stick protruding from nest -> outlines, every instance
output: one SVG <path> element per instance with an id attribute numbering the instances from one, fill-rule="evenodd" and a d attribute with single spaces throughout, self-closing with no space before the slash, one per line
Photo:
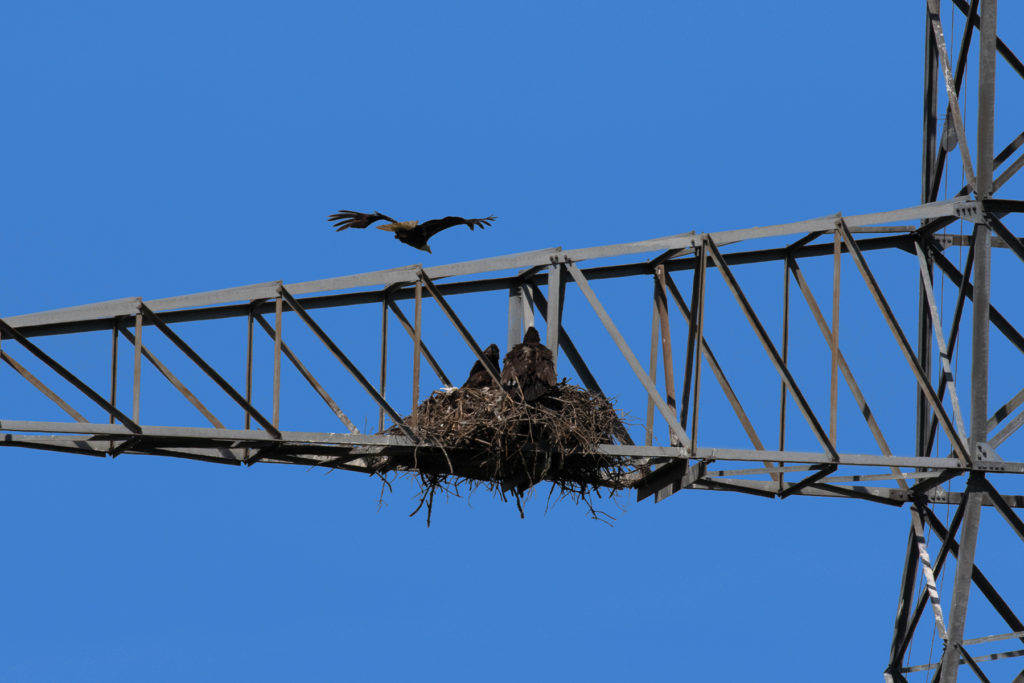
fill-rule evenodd
<path id="1" fill-rule="evenodd" d="M 434 499 L 438 493 L 460 497 L 482 486 L 504 500 L 513 495 L 522 514 L 522 498 L 529 489 L 545 480 L 552 484 L 548 501 L 566 498 L 586 505 L 591 518 L 605 519 L 609 516 L 594 507 L 594 498 L 602 498 L 602 488 L 609 497 L 631 485 L 641 471 L 632 459 L 598 453 L 598 445 L 612 443 L 615 434 L 622 430 L 620 414 L 605 396 L 562 382 L 536 402 L 525 402 L 495 387 L 465 388 L 447 392 L 435 392 L 418 406 L 416 433 L 424 444 L 411 455 L 375 457 L 371 464 L 376 474 L 386 478 L 390 472 L 411 472 L 420 482 L 419 504 L 413 514 L 426 506 L 429 524 Z M 387 432 L 398 433 L 397 425 Z"/>

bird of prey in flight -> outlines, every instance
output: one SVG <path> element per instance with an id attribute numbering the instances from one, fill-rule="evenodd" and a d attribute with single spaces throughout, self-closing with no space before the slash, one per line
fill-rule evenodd
<path id="1" fill-rule="evenodd" d="M 393 232 L 396 239 L 415 248 L 432 253 L 427 241 L 439 232 L 448 228 L 460 225 L 466 225 L 471 229 L 488 227 L 497 218 L 492 215 L 485 218 L 465 218 L 453 216 L 421 222 L 415 221 L 399 221 L 378 212 L 364 213 L 343 210 L 329 216 L 328 220 L 340 231 L 349 228 L 365 229 L 377 221 L 387 221 L 387 224 L 375 226 L 379 229 Z"/>

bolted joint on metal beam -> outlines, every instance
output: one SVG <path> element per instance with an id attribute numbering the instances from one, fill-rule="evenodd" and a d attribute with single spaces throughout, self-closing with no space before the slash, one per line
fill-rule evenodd
<path id="1" fill-rule="evenodd" d="M 954 207 L 955 214 L 959 218 L 971 221 L 975 223 L 979 223 L 984 222 L 983 212 L 984 208 L 983 203 L 979 201 L 968 201 Z"/>

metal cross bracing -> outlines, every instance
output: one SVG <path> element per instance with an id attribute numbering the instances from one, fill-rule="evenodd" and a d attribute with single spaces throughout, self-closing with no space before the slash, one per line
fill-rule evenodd
<path id="1" fill-rule="evenodd" d="M 566 300 L 585 305 L 631 371 L 644 405 L 628 412 L 649 415 L 636 445 L 627 430 L 607 450 L 641 458 L 661 458 L 679 462 L 636 484 L 642 498 L 682 485 L 739 487 L 727 474 L 710 471 L 699 477 L 685 467 L 690 460 L 786 463 L 787 467 L 745 484 L 750 492 L 866 497 L 899 504 L 911 500 L 904 477 L 890 471 L 890 465 L 914 467 L 914 453 L 895 458 L 825 318 L 804 264 L 825 258 L 835 270 L 845 258 L 862 274 L 864 294 L 875 298 L 914 379 L 935 407 L 935 432 L 948 436 L 950 453 L 927 460 L 931 475 L 956 476 L 975 470 L 1016 472 L 1024 466 L 988 460 L 976 463 L 967 453 L 958 398 L 949 374 L 933 389 L 864 253 L 901 250 L 916 270 L 932 259 L 952 282 L 963 282 L 959 269 L 942 255 L 949 240 L 929 233 L 936 223 L 963 215 L 1003 216 L 1024 209 L 1015 202 L 962 199 L 868 215 L 827 217 L 783 225 L 660 238 L 626 244 L 570 250 L 550 249 L 424 269 L 417 266 L 296 284 L 269 283 L 158 300 L 128 299 L 0 319 L 0 357 L 21 380 L 4 382 L 8 398 L 19 389 L 41 392 L 72 419 L 65 422 L 0 419 L 6 444 L 100 454 L 141 453 L 189 457 L 236 464 L 259 461 L 321 463 L 357 468 L 360 452 L 425 448 L 403 421 L 415 405 L 397 406 L 391 397 L 397 384 L 427 385 L 415 361 L 422 358 L 442 385 L 453 384 L 482 353 L 476 321 L 458 314 L 462 299 L 481 293 L 501 301 L 486 308 L 503 312 L 509 343 L 516 343 L 526 323 L 543 327 L 549 344 L 573 367 L 576 381 L 601 392 L 591 347 L 593 328 L 584 336 L 544 320 L 562 321 Z M 795 410 L 805 419 L 817 450 L 794 450 L 782 422 L 776 450 L 768 450 L 709 337 L 703 334 L 702 319 L 728 307 L 746 319 L 753 339 L 786 390 L 776 397 L 778 412 Z M 782 263 L 793 285 L 784 300 L 787 312 L 798 291 L 815 319 L 831 355 L 828 406 L 813 406 L 785 358 L 801 351 L 793 335 L 781 346 L 751 302 L 749 286 L 739 284 L 745 266 Z M 626 337 L 636 335 L 636 300 L 628 299 L 626 314 L 613 312 L 616 293 L 598 295 L 595 288 L 652 282 L 657 364 L 644 366 Z M 712 435 L 690 446 L 701 424 L 702 366 L 713 376 L 747 436 L 746 450 Z M 323 401 L 329 421 L 316 431 L 288 430 L 281 418 L 282 375 L 290 365 Z M 876 440 L 875 453 L 843 453 L 836 445 L 840 370 Z M 148 392 L 162 387 L 180 392 L 206 426 L 160 426 L 141 418 Z M 373 367 L 352 360 L 353 332 L 329 332 L 357 309 L 372 309 L 380 318 L 379 353 Z M 375 410 L 372 433 L 396 423 L 405 435 L 380 436 L 357 429 L 367 401 L 335 391 L 327 377 L 335 368 L 302 360 L 312 345 L 320 345 L 331 363 L 338 363 Z M 223 348 L 220 328 L 205 334 L 201 327 L 234 319 L 241 323 L 233 347 L 245 353 L 244 374 L 233 383 L 215 356 L 198 347 L 211 334 Z M 64 341 L 65 351 L 84 348 L 73 340 L 98 337 L 106 339 L 102 355 L 77 359 L 93 369 L 102 361 L 109 371 L 103 380 L 87 379 L 59 355 L 43 349 L 52 338 Z M 839 466 L 883 467 L 893 485 L 833 486 Z M 461 340 L 460 367 L 445 369 L 435 341 L 440 323 Z M 1005 433 L 990 443 L 993 451 L 1020 426 L 1010 417 L 1024 398 L 1018 394 L 992 419 Z M 411 364 L 397 365 L 387 349 L 399 334 L 420 347 Z M 1024 350 L 1024 338 L 998 308 L 992 307 L 994 326 L 1016 348 Z M 258 334 L 267 335 L 271 379 L 260 395 Z M 33 361 L 79 391 L 60 393 L 29 367 Z M 704 293 L 717 270 L 727 298 L 711 300 Z M 175 362 L 208 381 L 206 396 L 194 382 L 186 383 Z M 973 295 L 970 284 L 959 291 L 958 320 Z M 234 419 L 213 408 L 216 402 L 235 404 Z M 748 243 L 775 239 L 786 245 L 749 249 Z M 603 261 L 638 254 L 650 257 L 611 265 Z M 672 324 L 686 339 L 673 353 Z M 924 230 L 889 224 L 925 220 Z M 668 429 L 668 444 L 653 445 L 661 429 Z M 944 495 L 923 484 L 919 490 L 939 499 Z M 101 419 L 85 418 L 89 402 Z M 674 364 L 681 359 L 684 370 L 676 381 Z M 809 346 L 823 343 L 812 337 L 798 341 Z M 147 364 L 159 374 L 150 379 L 143 371 Z M 833 306 L 831 327 L 838 320 L 839 306 Z"/>
<path id="2" fill-rule="evenodd" d="M 569 250 L 551 249 L 425 269 L 416 266 L 297 284 L 268 283 L 160 300 L 127 299 L 0 320 L 0 357 L 9 367 L 3 393 L 14 405 L 32 405 L 28 393 L 38 393 L 71 418 L 63 421 L 24 421 L 8 407 L 0 421 L 0 443 L 101 456 L 140 453 L 235 464 L 292 463 L 361 470 L 364 455 L 430 450 L 407 425 L 403 435 L 376 435 L 392 422 L 401 426 L 428 385 L 458 383 L 499 322 L 510 343 L 517 341 L 525 324 L 536 324 L 559 353 L 560 372 L 599 392 L 613 367 L 626 368 L 635 388 L 608 390 L 630 414 L 647 418 L 603 450 L 658 464 L 652 475 L 634 482 L 640 499 L 692 488 L 786 497 L 792 495 L 854 498 L 910 508 L 914 522 L 894 653 L 898 663 L 927 603 L 914 599 L 913 569 L 924 560 L 935 574 L 959 552 L 952 535 L 964 528 L 964 508 L 976 495 L 1020 532 L 1024 494 L 1013 474 L 1024 474 L 1024 457 L 1008 446 L 1024 421 L 1024 388 L 1002 397 L 985 424 L 986 442 L 971 450 L 962 377 L 948 367 L 968 328 L 961 322 L 977 297 L 971 283 L 974 243 L 939 233 L 941 225 L 964 216 L 999 228 L 1014 225 L 1024 202 L 961 198 L 876 214 L 828 217 L 776 226 L 673 236 L 614 246 Z M 282 389 L 291 371 L 323 405 L 316 430 L 293 428 L 283 410 L 298 390 Z M 935 348 L 923 357 L 905 332 L 907 305 L 918 293 L 907 284 L 921 283 L 929 332 L 936 331 Z M 1019 308 L 1004 310 L 998 302 L 988 305 L 994 332 L 1015 355 L 1024 354 L 1024 337 L 1018 329 Z M 171 427 L 167 413 L 152 415 L 153 392 L 171 388 L 195 411 Z M 899 420 L 885 413 L 890 393 L 919 394 L 925 407 L 916 438 L 905 437 L 917 411 L 906 399 Z M 1007 264 L 1024 273 L 1021 244 L 1008 227 L 992 240 Z M 759 268 L 785 275 L 767 303 Z M 1024 631 L 990 583 L 981 592 L 1005 606 L 1009 633 Z M 930 508 L 934 504 L 954 505 L 958 513 L 946 529 Z M 462 314 L 482 295 L 492 320 Z M 929 555 L 921 530 L 930 528 L 944 548 Z M 755 359 L 761 368 L 736 372 L 737 359 Z M 908 276 L 889 287 L 893 261 Z M 359 347 L 367 336 L 378 346 L 373 358 Z M 963 271 L 955 264 L 954 251 L 967 251 Z M 346 321 L 372 319 L 375 326 L 347 327 Z M 234 323 L 232 340 L 223 336 L 224 323 Z M 813 327 L 796 325 L 801 313 Z"/>
<path id="3" fill-rule="evenodd" d="M 612 397 L 630 416 L 603 450 L 655 468 L 632 482 L 639 498 L 661 500 L 685 488 L 786 498 L 793 495 L 865 500 L 909 510 L 910 528 L 886 678 L 954 681 L 961 670 L 984 681 L 994 672 L 1023 682 L 1024 629 L 1017 585 L 999 587 L 980 567 L 979 532 L 981 516 L 1005 524 L 1024 557 L 1023 475 L 1024 337 L 1017 286 L 1024 271 L 1023 201 L 995 195 L 1013 185 L 1024 162 L 1024 130 L 995 149 L 994 86 L 996 57 L 1023 79 L 1024 65 L 995 33 L 995 2 L 926 0 L 922 202 L 913 207 L 852 216 L 834 215 L 767 227 L 694 232 L 613 245 L 566 250 L 554 248 L 428 268 L 413 266 L 302 283 L 273 282 L 163 299 L 132 298 L 0 319 L 0 358 L 5 364 L 0 420 L 0 445 L 114 457 L 129 453 L 196 459 L 226 464 L 287 463 L 366 471 L 366 456 L 439 451 L 415 437 L 416 406 L 432 386 L 458 384 L 475 358 L 485 362 L 481 348 L 499 337 L 511 347 L 529 324 L 541 328 L 563 376 Z M 974 122 L 964 116 L 960 90 L 972 58 L 977 63 L 979 104 Z M 912 661 L 914 640 L 935 634 L 943 644 L 940 660 Z M 966 630 L 969 604 L 988 606 L 996 632 Z M 952 198 L 938 199 L 951 170 L 965 179 Z M 959 34 L 942 22 L 947 10 L 963 14 Z M 172 392 L 190 412 L 163 410 Z"/>

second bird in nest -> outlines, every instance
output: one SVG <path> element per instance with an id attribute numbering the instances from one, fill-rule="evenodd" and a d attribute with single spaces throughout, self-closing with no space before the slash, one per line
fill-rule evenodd
<path id="1" fill-rule="evenodd" d="M 532 402 L 546 395 L 557 383 L 552 352 L 540 342 L 540 336 L 536 329 L 530 326 L 524 335 L 523 342 L 512 347 L 506 355 L 500 378 L 502 383 L 512 395 L 517 397 L 521 394 L 524 400 Z"/>
<path id="2" fill-rule="evenodd" d="M 478 389 L 486 387 L 494 386 L 494 381 L 491 375 L 487 370 L 482 362 L 478 359 L 474 363 L 467 379 L 461 388 L 469 388 Z M 494 344 L 490 344 L 482 353 L 495 371 L 497 370 L 500 356 L 499 348 Z"/>

